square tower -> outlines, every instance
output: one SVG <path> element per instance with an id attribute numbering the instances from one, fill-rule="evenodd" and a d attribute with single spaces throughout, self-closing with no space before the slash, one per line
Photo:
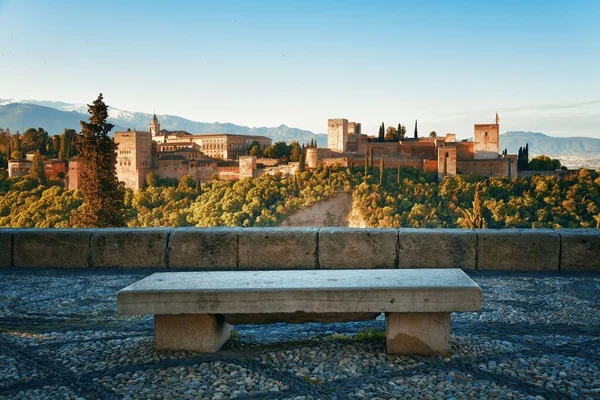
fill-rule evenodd
<path id="1" fill-rule="evenodd" d="M 499 124 L 474 124 L 474 159 L 495 159 L 499 158 Z"/>
<path id="2" fill-rule="evenodd" d="M 121 132 L 116 132 L 114 138 L 115 143 L 118 144 L 116 170 L 119 181 L 123 181 L 127 187 L 133 190 L 144 188 L 146 175 L 152 171 L 152 137 L 150 132 L 132 131 L 123 131 Z"/>
<path id="3" fill-rule="evenodd" d="M 328 119 L 328 147 L 331 151 L 338 152 L 345 152 L 348 140 L 348 120 L 344 119 Z"/>

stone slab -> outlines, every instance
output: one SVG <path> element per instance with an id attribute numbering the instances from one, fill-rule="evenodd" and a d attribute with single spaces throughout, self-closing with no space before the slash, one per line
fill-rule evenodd
<path id="1" fill-rule="evenodd" d="M 589 229 L 571 229 L 567 230 L 560 230 L 559 233 L 561 237 L 561 248 L 560 271 L 593 271 L 600 272 L 600 229 L 593 230 Z"/>
<path id="2" fill-rule="evenodd" d="M 229 339 L 231 331 L 231 326 L 223 320 L 222 316 L 189 314 L 187 315 L 155 315 L 154 319 L 155 325 L 155 341 L 157 350 L 190 351 L 194 351 L 206 353 L 213 353 L 219 350 L 224 343 Z"/>
<path id="3" fill-rule="evenodd" d="M 24 229 L 20 230 L 15 230 L 13 234 L 13 267 L 19 267 L 82 268 L 90 267 L 90 238 L 93 231 L 89 229 Z"/>
<path id="4" fill-rule="evenodd" d="M 440 355 L 445 355 L 449 352 L 450 346 L 450 313 L 390 313 L 386 315 L 386 345 L 388 354 Z"/>
<path id="5" fill-rule="evenodd" d="M 481 288 L 460 269 L 374 270 L 361 270 L 264 271 L 231 271 L 180 272 L 156 273 L 121 290 L 117 296 L 118 313 L 128 315 L 161 314 L 203 314 L 304 313 L 353 313 L 478 311 L 481 307 Z"/>
<path id="6" fill-rule="evenodd" d="M 478 237 L 478 261 L 477 268 L 481 270 L 531 271 L 559 271 L 560 236 L 558 232 L 552 230 L 532 229 L 504 229 L 500 230 L 486 229 L 484 230 L 476 230 Z"/>
<path id="7" fill-rule="evenodd" d="M 173 230 L 169 238 L 168 252 L 169 256 L 169 268 L 175 268 L 220 269 L 232 269 L 237 268 L 238 260 L 238 235 L 241 228 L 180 228 Z"/>
<path id="8" fill-rule="evenodd" d="M 397 258 L 397 245 L 398 231 L 394 229 L 383 229 L 321 228 L 319 232 L 319 267 L 325 269 L 368 268 L 396 268 Z"/>
<path id="9" fill-rule="evenodd" d="M 124 229 L 116 228 L 114 229 L 95 229 L 92 234 L 91 241 L 91 245 L 92 267 L 134 267 L 167 268 L 166 254 L 167 242 L 170 229 Z"/>
<path id="10" fill-rule="evenodd" d="M 452 229 L 400 229 L 398 238 L 399 248 L 399 268 L 453 268 L 476 269 L 477 234 L 474 230 Z"/>
<path id="11" fill-rule="evenodd" d="M 312 269 L 316 267 L 317 236 L 318 228 L 245 228 L 239 231 L 239 269 Z"/>
<path id="12" fill-rule="evenodd" d="M 0 229 L 0 268 L 5 267 L 12 267 L 13 259 L 13 230 L 9 229 Z"/>

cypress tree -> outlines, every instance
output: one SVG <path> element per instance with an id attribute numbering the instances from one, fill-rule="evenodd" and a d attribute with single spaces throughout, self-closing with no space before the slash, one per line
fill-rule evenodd
<path id="1" fill-rule="evenodd" d="M 373 167 L 373 149 L 372 144 L 369 149 L 369 167 Z"/>
<path id="2" fill-rule="evenodd" d="M 298 168 L 298 172 L 304 172 L 306 168 L 306 152 L 304 151 L 301 152 Z"/>
<path id="3" fill-rule="evenodd" d="M 418 131 L 417 124 L 417 120 L 415 120 L 414 136 L 415 139 L 419 138 L 418 137 Z"/>
<path id="4" fill-rule="evenodd" d="M 480 188 L 481 184 L 477 184 L 475 191 L 473 203 L 473 224 L 475 228 L 482 229 L 487 228 L 487 224 L 483 215 L 483 205 L 480 196 Z"/>
<path id="5" fill-rule="evenodd" d="M 401 180 L 400 182 L 401 177 L 400 172 L 400 165 L 398 165 L 397 170 L 397 185 L 400 186 L 400 185 Z"/>
<path id="6" fill-rule="evenodd" d="M 382 154 L 380 161 L 380 176 L 379 183 L 380 187 L 383 183 L 384 179 L 384 158 Z"/>
<path id="7" fill-rule="evenodd" d="M 41 155 L 40 150 L 36 150 L 34 154 L 30 171 L 30 176 L 34 179 L 38 181 L 42 185 L 47 185 L 47 178 L 45 172 L 44 164 Z"/>
<path id="8" fill-rule="evenodd" d="M 82 130 L 80 139 L 76 144 L 83 171 L 81 176 L 80 185 L 84 200 L 83 205 L 77 210 L 72 219 L 72 225 L 83 227 L 114 227 L 125 226 L 124 186 L 117 179 L 116 170 L 117 144 L 107 135 L 114 126 L 107 122 L 108 114 L 108 106 L 104 103 L 102 93 L 88 108 L 89 116 L 89 122 L 81 121 Z"/>

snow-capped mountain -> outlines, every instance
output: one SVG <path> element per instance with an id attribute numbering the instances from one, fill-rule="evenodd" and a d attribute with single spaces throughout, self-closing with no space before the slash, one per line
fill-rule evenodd
<path id="1" fill-rule="evenodd" d="M 66 128 L 80 130 L 79 120 L 87 120 L 87 105 L 67 103 L 58 101 L 46 101 L 23 99 L 0 99 L 0 127 L 7 128 L 14 132 L 18 130 L 21 131 L 30 127 L 42 127 L 52 134 L 60 133 Z M 312 139 L 316 139 L 319 146 L 326 147 L 327 139 L 326 135 L 281 125 L 277 127 L 250 127 L 218 122 L 211 123 L 199 122 L 172 115 L 157 115 L 161 124 L 161 128 L 174 131 L 183 130 L 193 133 L 215 133 L 248 134 L 271 137 L 274 142 L 279 141 L 289 142 L 295 140 L 301 143 L 309 143 Z M 114 131 L 130 129 L 147 130 L 153 114 L 123 110 L 109 106 L 109 121 L 115 125 Z"/>

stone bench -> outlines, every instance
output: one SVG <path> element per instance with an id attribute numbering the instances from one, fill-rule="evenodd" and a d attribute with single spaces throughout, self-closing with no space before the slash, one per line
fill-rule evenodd
<path id="1" fill-rule="evenodd" d="M 388 354 L 446 354 L 449 349 L 451 312 L 481 310 L 481 288 L 460 269 L 421 269 L 389 270 L 348 270 L 171 272 L 154 274 L 121 290 L 117 295 L 118 314 L 123 315 L 137 315 L 154 314 L 156 348 L 160 350 L 190 350 L 204 352 L 216 352 L 229 338 L 231 328 L 230 323 L 244 323 L 328 321 L 338 321 L 374 318 L 381 313 L 386 313 L 386 341 Z"/>

